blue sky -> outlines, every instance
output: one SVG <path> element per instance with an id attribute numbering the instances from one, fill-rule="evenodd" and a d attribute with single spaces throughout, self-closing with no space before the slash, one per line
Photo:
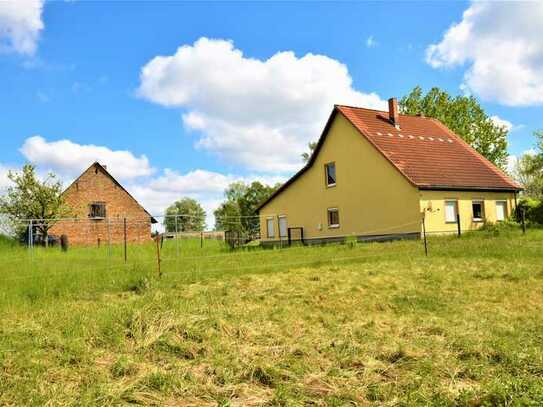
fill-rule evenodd
<path id="1" fill-rule="evenodd" d="M 113 173 L 151 210 L 160 213 L 169 202 L 185 194 L 201 200 L 208 211 L 216 206 L 226 183 L 236 180 L 282 181 L 302 164 L 298 158 L 308 140 L 316 139 L 334 103 L 356 103 L 378 108 L 390 96 L 400 97 L 419 84 L 426 90 L 435 85 L 454 94 L 468 92 L 479 98 L 488 113 L 512 128 L 509 135 L 510 153 L 516 156 L 533 147 L 532 131 L 542 127 L 543 79 L 543 32 L 537 23 L 543 15 L 540 2 L 514 7 L 507 3 L 432 2 L 320 3 L 256 3 L 108 2 L 24 0 L 0 5 L 0 176 L 30 160 L 42 171 L 53 170 L 68 182 L 94 159 L 106 162 Z"/>

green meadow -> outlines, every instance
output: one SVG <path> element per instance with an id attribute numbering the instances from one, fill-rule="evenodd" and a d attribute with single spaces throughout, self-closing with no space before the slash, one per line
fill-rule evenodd
<path id="1" fill-rule="evenodd" d="M 4 239 L 0 243 L 0 405 L 203 405 L 218 406 L 309 405 L 335 406 L 354 405 L 543 405 L 543 230 L 531 229 L 526 234 L 505 228 L 467 234 L 461 237 L 429 237 L 427 258 L 421 240 L 274 249 L 249 248 L 231 251 L 219 241 L 206 240 L 202 249 L 199 240 L 165 240 L 162 248 L 159 278 L 156 244 L 128 245 L 125 263 L 123 246 L 72 248 L 65 254 L 57 248 L 30 250 Z"/>

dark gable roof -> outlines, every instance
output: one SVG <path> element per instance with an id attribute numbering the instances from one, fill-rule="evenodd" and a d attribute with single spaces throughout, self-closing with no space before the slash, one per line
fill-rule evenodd
<path id="1" fill-rule="evenodd" d="M 307 164 L 283 185 L 269 198 L 259 206 L 258 211 L 285 189 L 312 166 L 322 146 L 332 123 L 337 114 L 341 113 L 373 146 L 380 153 L 413 185 L 420 189 L 447 190 L 516 191 L 521 189 L 518 185 L 477 152 L 462 139 L 436 119 L 419 116 L 399 115 L 400 130 L 390 123 L 388 116 L 388 112 L 340 105 L 336 105 L 327 122 L 316 148 Z"/>
<path id="2" fill-rule="evenodd" d="M 159 222 L 131 195 L 112 175 L 108 172 L 106 168 L 99 163 L 95 162 L 89 167 L 64 190 L 63 194 L 73 185 L 80 179 L 82 175 L 86 173 L 89 169 L 93 168 L 97 168 L 104 172 L 109 178 L 129 196 L 137 205 L 141 207 L 144 211 L 151 219 L 151 223 L 155 224 Z"/>

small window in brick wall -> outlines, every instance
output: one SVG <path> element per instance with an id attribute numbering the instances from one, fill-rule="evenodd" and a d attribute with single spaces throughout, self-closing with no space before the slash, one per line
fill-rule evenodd
<path id="1" fill-rule="evenodd" d="M 90 210 L 89 217 L 95 219 L 102 219 L 106 217 L 106 204 L 103 202 L 96 202 L 91 204 L 90 205 Z"/>

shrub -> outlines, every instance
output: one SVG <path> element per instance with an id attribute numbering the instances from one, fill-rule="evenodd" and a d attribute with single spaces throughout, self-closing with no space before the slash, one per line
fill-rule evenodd
<path id="1" fill-rule="evenodd" d="M 518 204 L 515 215 L 517 221 L 521 222 L 522 216 L 522 211 L 525 211 L 525 219 L 528 224 L 532 224 L 543 225 L 543 202 L 539 200 L 531 198 L 526 197 L 521 199 Z"/>

